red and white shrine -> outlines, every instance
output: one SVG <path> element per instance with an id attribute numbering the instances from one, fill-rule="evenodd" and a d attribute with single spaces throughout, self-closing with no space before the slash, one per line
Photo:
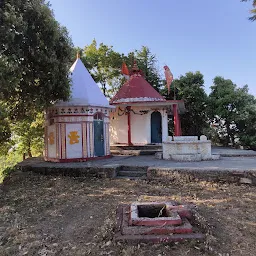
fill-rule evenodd
<path id="1" fill-rule="evenodd" d="M 109 113 L 112 106 L 110 106 L 108 101 L 79 58 L 77 59 L 70 69 L 72 85 L 71 90 L 71 99 L 66 102 L 60 101 L 48 109 L 46 114 L 45 137 L 45 160 L 58 162 L 81 161 L 85 161 L 91 159 L 110 156 L 109 123 Z"/>
<path id="2" fill-rule="evenodd" d="M 184 102 L 181 100 L 167 100 L 156 91 L 145 79 L 135 63 L 135 64 L 130 73 L 130 77 L 128 81 L 126 81 L 109 103 L 117 107 L 110 112 L 110 144 L 141 145 L 161 143 L 167 139 L 168 135 L 168 114 L 173 114 L 174 120 L 175 136 L 181 136 L 181 130 L 179 114 L 183 113 L 185 110 Z"/>

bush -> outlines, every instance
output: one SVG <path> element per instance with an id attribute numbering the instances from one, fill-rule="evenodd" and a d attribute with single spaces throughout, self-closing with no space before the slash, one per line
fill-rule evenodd
<path id="1" fill-rule="evenodd" d="M 0 157 L 0 163 L 1 161 L 0 170 L 0 183 L 2 183 L 5 178 L 12 172 L 15 171 L 15 166 L 18 162 L 22 161 L 22 156 L 15 151 L 14 151 L 5 156 Z"/>

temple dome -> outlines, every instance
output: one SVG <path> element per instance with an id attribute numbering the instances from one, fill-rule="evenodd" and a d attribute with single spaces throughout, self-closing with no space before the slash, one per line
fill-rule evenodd
<path id="1" fill-rule="evenodd" d="M 72 105 L 77 106 L 83 105 L 84 106 L 89 106 L 110 107 L 107 99 L 102 92 L 97 84 L 93 79 L 81 60 L 78 58 L 70 68 L 71 88 L 71 95 L 70 100 L 66 102 L 60 101 L 55 106 L 68 106 Z"/>
<path id="2" fill-rule="evenodd" d="M 112 104 L 139 102 L 161 102 L 166 101 L 165 98 L 158 93 L 144 78 L 141 73 L 137 68 L 133 68 L 133 72 L 132 72 L 129 80 L 125 83 L 123 85 L 117 93 L 112 99 L 110 102 Z"/>

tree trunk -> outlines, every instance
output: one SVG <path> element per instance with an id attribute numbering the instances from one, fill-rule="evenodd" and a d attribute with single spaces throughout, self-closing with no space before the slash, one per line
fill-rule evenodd
<path id="1" fill-rule="evenodd" d="M 104 96 L 106 97 L 106 83 L 102 83 L 102 87 Z"/>
<path id="2" fill-rule="evenodd" d="M 28 157 L 32 157 L 31 146 L 30 140 L 28 143 L 28 150 L 27 148 Z"/>

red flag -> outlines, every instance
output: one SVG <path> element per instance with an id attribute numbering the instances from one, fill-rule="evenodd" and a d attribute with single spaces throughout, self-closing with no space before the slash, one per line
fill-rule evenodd
<path id="1" fill-rule="evenodd" d="M 173 80 L 173 75 L 168 66 L 164 66 L 164 70 L 166 71 L 164 71 L 166 79 L 167 85 L 166 83 L 168 90 L 168 95 L 170 92 L 170 86 Z"/>
<path id="2" fill-rule="evenodd" d="M 121 72 L 127 80 L 128 78 L 129 80 L 129 71 L 127 66 L 126 63 L 122 63 L 122 67 Z"/>

